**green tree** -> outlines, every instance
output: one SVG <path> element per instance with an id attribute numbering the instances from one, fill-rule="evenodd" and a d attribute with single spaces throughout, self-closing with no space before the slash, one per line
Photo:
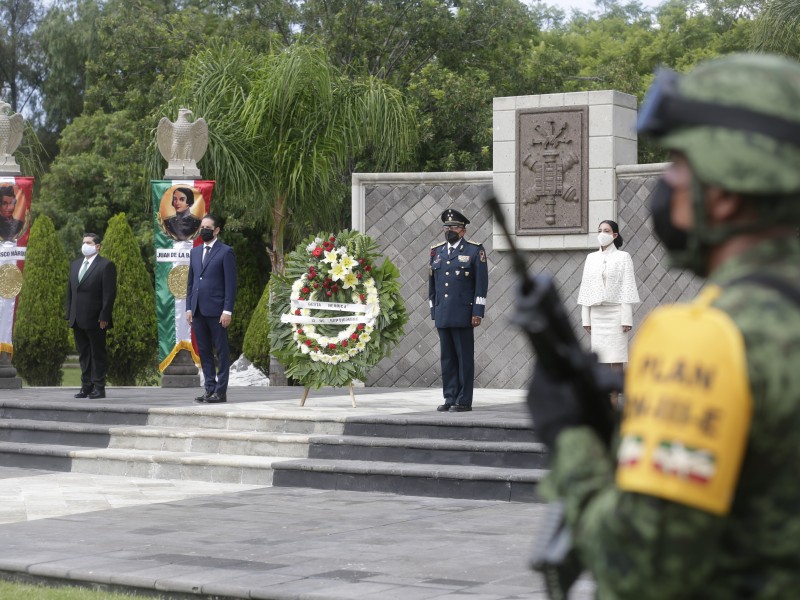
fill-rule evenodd
<path id="1" fill-rule="evenodd" d="M 269 282 L 265 287 L 260 299 L 254 311 L 245 335 L 243 345 L 243 353 L 245 357 L 249 361 L 265 375 L 269 377 L 270 367 L 270 355 L 271 347 L 269 339 L 270 330 L 269 319 L 270 287 Z"/>
<path id="2" fill-rule="evenodd" d="M 33 0 L 0 0 L 0 20 L 4 25 L 3 34 L 0 38 L 0 94 L 10 105 L 14 112 L 22 112 L 23 108 L 32 109 L 36 107 L 29 104 L 35 101 L 37 89 L 40 81 L 39 66 L 40 53 L 33 37 L 33 32 L 40 17 L 37 3 Z"/>
<path id="3" fill-rule="evenodd" d="M 108 355 L 108 379 L 114 385 L 134 385 L 152 380 L 157 370 L 157 334 L 155 310 L 155 293 L 145 265 L 140 255 L 136 239 L 124 213 L 120 213 L 111 218 L 101 246 L 101 255 L 114 262 L 117 272 L 117 295 L 113 313 L 113 327 L 109 330 L 107 339 Z"/>
<path id="4" fill-rule="evenodd" d="M 782 53 L 796 58 L 800 57 L 800 6 L 796 0 L 768 0 L 759 14 L 752 32 L 752 47 L 762 51 Z"/>
<path id="5" fill-rule="evenodd" d="M 255 309 L 264 290 L 266 277 L 262 275 L 262 270 L 259 265 L 258 255 L 263 253 L 263 244 L 255 243 L 250 239 L 244 238 L 232 243 L 237 264 L 238 286 L 234 311 L 228 330 L 229 344 L 233 361 L 241 355 L 246 333 L 248 329 Z"/>
<path id="6" fill-rule="evenodd" d="M 113 215 L 123 212 L 130 214 L 132 224 L 143 247 L 152 226 L 151 216 L 146 213 L 142 200 L 146 194 L 144 168 L 142 157 L 145 148 L 144 137 L 140 135 L 140 126 L 123 111 L 108 114 L 100 112 L 79 117 L 63 131 L 59 144 L 61 152 L 48 173 L 43 176 L 38 201 L 33 204 L 35 213 L 48 215 L 58 227 L 59 236 L 65 247 L 77 253 L 84 232 L 90 231 L 103 236 L 109 221 Z M 142 247 L 142 251 L 153 252 L 150 248 Z"/>
<path id="7" fill-rule="evenodd" d="M 255 54 L 238 44 L 212 46 L 189 61 L 176 99 L 167 106 L 166 114 L 176 115 L 178 106 L 189 106 L 209 122 L 210 135 L 209 148 L 202 162 L 203 173 L 224 186 L 224 206 L 227 216 L 256 228 L 262 226 L 271 232 L 267 250 L 274 271 L 283 272 L 285 242 L 300 238 L 306 232 L 292 232 L 291 223 L 324 224 L 336 221 L 342 209 L 341 182 L 349 177 L 354 157 L 371 152 L 375 163 L 388 171 L 407 159 L 415 144 L 414 115 L 398 91 L 374 77 L 350 77 L 330 63 L 324 51 L 317 47 L 296 44 L 284 51 L 266 55 Z M 157 173 L 162 163 L 154 145 L 150 146 L 150 173 Z"/>
<path id="8" fill-rule="evenodd" d="M 38 386 L 57 386 L 61 384 L 63 363 L 70 349 L 69 330 L 65 316 L 66 290 L 69 272 L 68 260 L 58 239 L 52 221 L 45 216 L 39 216 L 31 227 L 27 249 L 23 283 L 18 299 L 16 318 L 13 334 L 14 357 L 13 362 L 20 375 L 28 384 Z"/>

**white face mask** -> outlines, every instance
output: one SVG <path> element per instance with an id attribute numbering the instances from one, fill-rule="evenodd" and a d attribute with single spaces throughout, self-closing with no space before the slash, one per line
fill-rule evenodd
<path id="1" fill-rule="evenodd" d="M 81 249 L 84 256 L 86 257 L 90 257 L 94 255 L 97 251 L 97 247 L 95 245 L 87 244 L 83 244 Z"/>
<path id="2" fill-rule="evenodd" d="M 598 235 L 598 242 L 601 247 L 605 247 L 612 243 L 614 239 L 613 235 L 609 233 L 605 232 L 600 232 Z"/>

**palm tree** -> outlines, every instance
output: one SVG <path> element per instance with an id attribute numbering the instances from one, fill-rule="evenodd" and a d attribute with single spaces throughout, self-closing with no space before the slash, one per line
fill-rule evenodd
<path id="1" fill-rule="evenodd" d="M 284 273 L 284 242 L 307 235 L 311 227 L 330 228 L 342 213 L 343 183 L 347 183 L 355 158 L 366 155 L 382 170 L 391 170 L 408 160 L 416 141 L 414 115 L 398 91 L 375 77 L 358 77 L 332 65 L 324 51 L 316 46 L 296 44 L 287 49 L 265 55 L 255 54 L 240 44 L 217 44 L 190 59 L 174 100 L 164 109 L 167 116 L 175 116 L 178 106 L 187 106 L 209 123 L 210 136 L 208 152 L 200 164 L 204 174 L 223 185 L 226 210 L 241 222 L 270 231 L 268 251 L 275 272 Z M 160 169 L 160 158 L 152 145 L 150 153 L 151 174 Z M 294 235 L 291 226 L 307 229 Z"/>
<path id="2" fill-rule="evenodd" d="M 795 0 L 767 0 L 755 23 L 752 36 L 752 44 L 754 49 L 762 51 L 782 53 L 796 58 L 800 57 L 800 38 L 798 34 L 800 30 L 800 4 Z"/>

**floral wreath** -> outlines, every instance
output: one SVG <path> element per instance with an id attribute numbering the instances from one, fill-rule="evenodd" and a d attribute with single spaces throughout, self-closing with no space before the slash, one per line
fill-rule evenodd
<path id="1" fill-rule="evenodd" d="M 377 246 L 371 238 L 362 234 L 345 230 L 337 235 L 322 233 L 306 239 L 287 256 L 285 276 L 274 275 L 271 282 L 270 321 L 270 340 L 272 352 L 285 367 L 287 375 L 310 388 L 347 385 L 355 379 L 365 380 L 370 368 L 387 355 L 403 334 L 403 327 L 408 319 L 400 291 L 399 271 L 387 257 L 379 267 L 375 263 L 380 257 Z"/>

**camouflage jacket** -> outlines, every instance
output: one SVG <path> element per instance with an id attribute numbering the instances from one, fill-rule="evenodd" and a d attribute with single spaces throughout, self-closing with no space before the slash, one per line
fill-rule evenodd
<path id="1" fill-rule="evenodd" d="M 800 589 L 800 403 L 800 307 L 784 295 L 758 283 L 745 282 L 726 287 L 726 283 L 754 272 L 772 274 L 800 290 L 800 241 L 784 239 L 764 242 L 723 264 L 708 281 L 723 288 L 713 305 L 728 315 L 743 336 L 752 406 L 749 429 L 744 430 L 745 450 L 728 511 L 719 515 L 653 495 L 623 491 L 618 485 L 617 461 L 588 427 L 566 429 L 557 440 L 551 473 L 540 488 L 544 498 L 564 500 L 568 522 L 583 562 L 596 579 L 600 599 L 701 599 L 708 600 L 740 598 L 774 599 L 795 597 Z"/>

